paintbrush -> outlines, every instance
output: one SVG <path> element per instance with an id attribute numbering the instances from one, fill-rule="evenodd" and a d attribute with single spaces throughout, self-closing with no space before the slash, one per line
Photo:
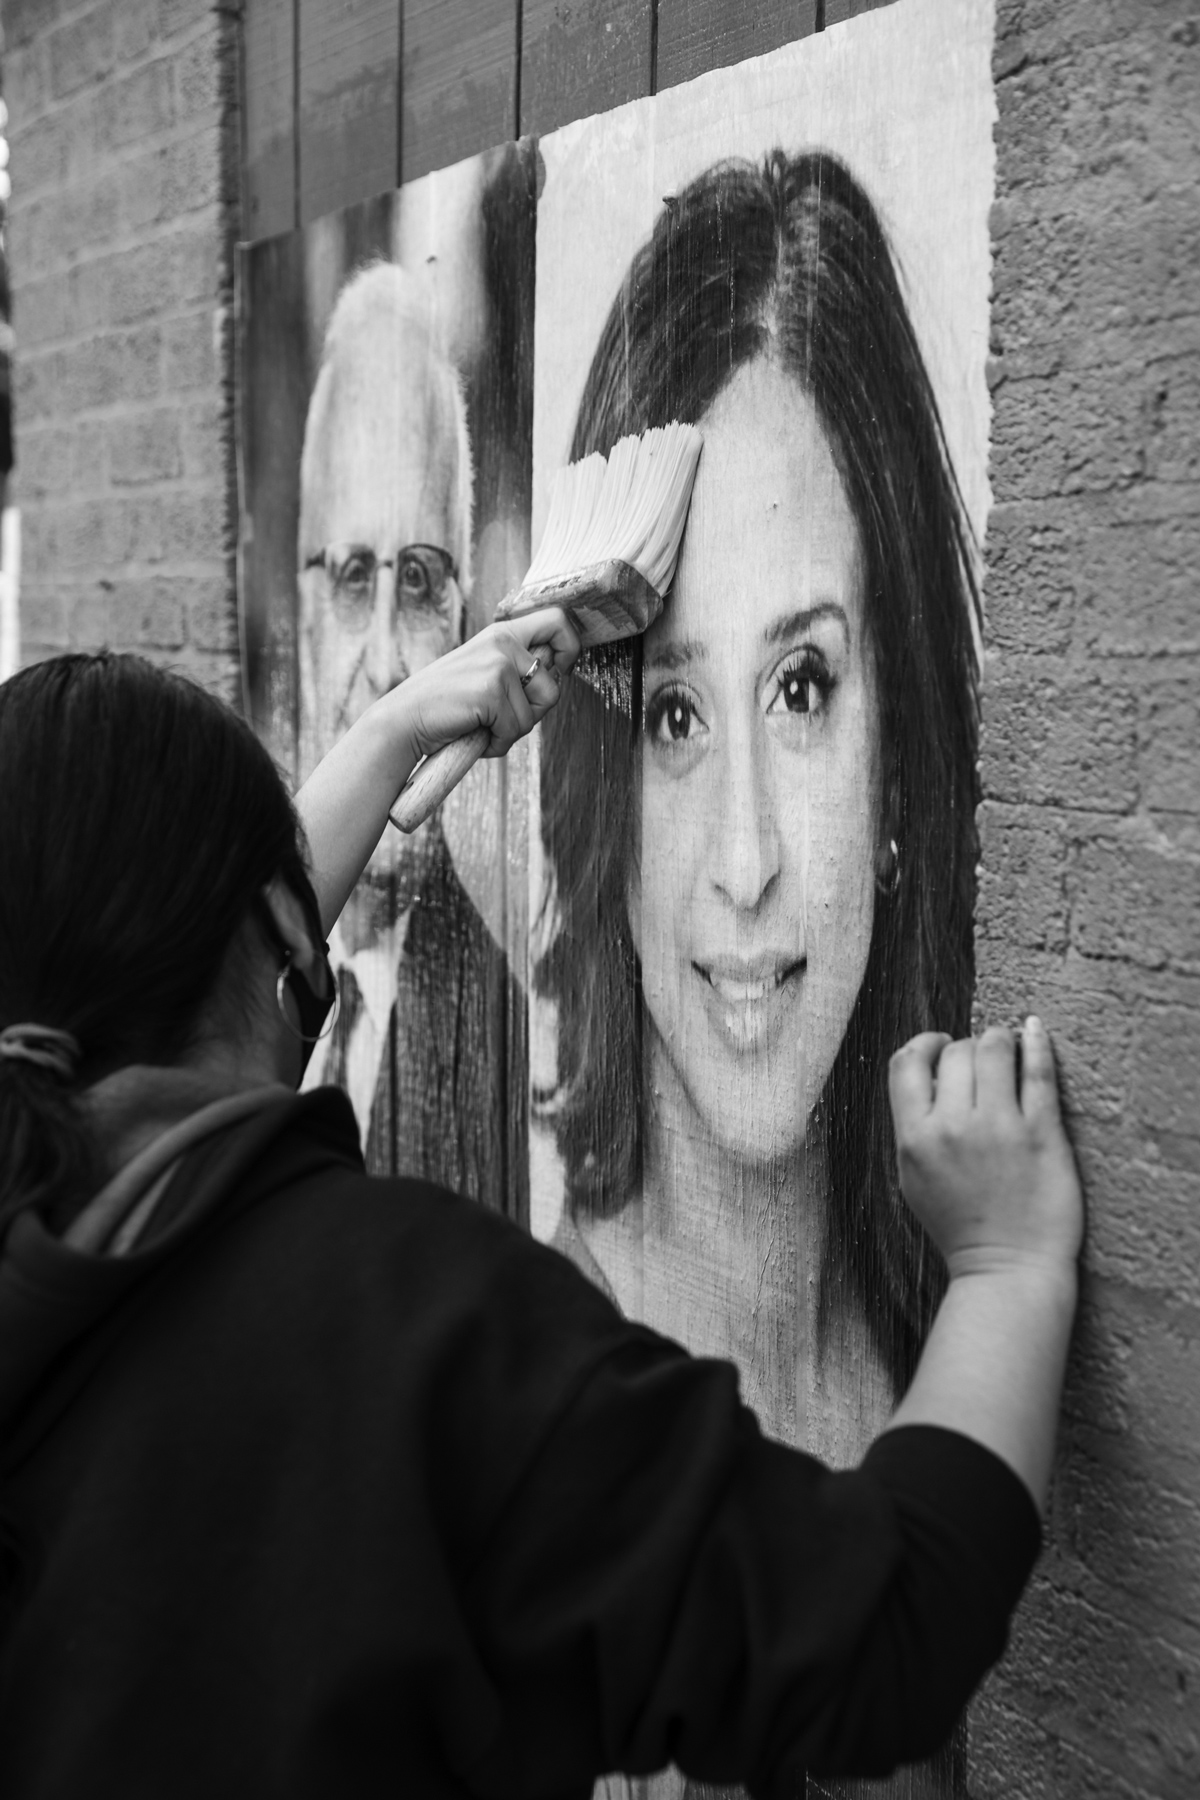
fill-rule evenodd
<path id="1" fill-rule="evenodd" d="M 512 620 L 549 607 L 559 607 L 570 617 L 584 650 L 645 632 L 659 615 L 674 574 L 701 446 L 700 432 L 693 426 L 674 422 L 619 441 L 607 457 L 595 452 L 557 472 L 542 542 L 521 586 L 497 606 L 496 621 Z M 411 833 L 430 816 L 489 746 L 490 731 L 484 727 L 443 746 L 422 761 L 407 781 L 389 816 L 398 829 Z"/>

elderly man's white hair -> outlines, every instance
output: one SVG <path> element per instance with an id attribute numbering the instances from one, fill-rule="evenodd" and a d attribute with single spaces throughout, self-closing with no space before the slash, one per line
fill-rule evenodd
<path id="1" fill-rule="evenodd" d="M 331 543 L 363 543 L 387 555 L 407 541 L 437 541 L 457 562 L 461 591 L 470 590 L 473 480 L 471 450 L 460 378 L 439 345 L 426 288 L 420 277 L 393 263 L 376 263 L 351 276 L 339 295 L 326 332 L 321 365 L 308 410 L 300 471 L 299 568 Z"/>

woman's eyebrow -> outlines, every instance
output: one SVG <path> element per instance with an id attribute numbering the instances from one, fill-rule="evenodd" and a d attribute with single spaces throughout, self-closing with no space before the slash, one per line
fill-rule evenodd
<path id="1" fill-rule="evenodd" d="M 703 644 L 696 639 L 687 639 L 663 644 L 647 656 L 645 664 L 646 669 L 674 671 L 704 659 L 706 654 Z"/>
<path id="2" fill-rule="evenodd" d="M 801 635 L 819 620 L 832 619 L 841 625 L 847 644 L 851 639 L 850 623 L 845 609 L 837 602 L 822 602 L 810 608 L 798 609 L 775 620 L 764 632 L 764 641 L 769 644 L 776 644 L 788 638 Z"/>

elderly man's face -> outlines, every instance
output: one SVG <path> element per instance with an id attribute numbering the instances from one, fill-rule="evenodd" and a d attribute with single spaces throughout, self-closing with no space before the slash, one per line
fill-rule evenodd
<path id="1" fill-rule="evenodd" d="M 381 305 L 331 349 L 312 399 L 305 448 L 300 536 L 302 760 L 305 774 L 374 700 L 461 641 L 463 604 L 457 559 L 464 534 L 464 459 L 468 455 L 453 375 L 417 326 Z"/>

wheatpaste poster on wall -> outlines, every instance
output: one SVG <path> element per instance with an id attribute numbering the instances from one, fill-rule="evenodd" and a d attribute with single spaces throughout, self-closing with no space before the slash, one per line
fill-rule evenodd
<path id="1" fill-rule="evenodd" d="M 242 251 L 239 270 L 241 528 L 239 582 L 247 712 L 297 784 L 372 702 L 484 624 L 529 563 L 535 152 L 530 142 L 500 148 Z M 525 911 L 524 804 L 509 804 L 525 766 L 519 756 L 458 795 L 411 838 L 389 827 L 330 938 L 340 1006 L 331 1035 L 317 1046 L 305 1082 L 343 1085 L 356 1110 L 371 1171 L 422 1176 L 525 1218 L 525 1000 L 503 946 Z M 471 858 L 487 860 L 488 923 L 468 893 L 455 859 L 455 833 Z M 508 909 L 494 869 L 513 855 L 521 872 Z"/>
<path id="2" fill-rule="evenodd" d="M 703 1353 L 731 1358 L 766 1431 L 843 1464 L 857 1459 L 907 1381 L 939 1291 L 936 1260 L 897 1193 L 885 1082 L 889 1053 L 919 1028 L 970 1029 L 980 552 L 987 519 L 989 212 L 993 188 L 992 7 L 977 0 L 902 0 L 772 54 L 565 128 L 540 141 L 533 456 L 533 541 L 559 464 L 676 417 L 698 424 L 705 440 L 678 569 L 663 617 L 602 681 L 578 680 L 540 733 L 530 981 L 533 1230 L 565 1251 L 629 1313 Z M 889 1791 L 950 1793 L 958 1782 L 953 1753 Z M 657 1799 L 685 1786 L 670 1772 L 643 1788 Z"/>

